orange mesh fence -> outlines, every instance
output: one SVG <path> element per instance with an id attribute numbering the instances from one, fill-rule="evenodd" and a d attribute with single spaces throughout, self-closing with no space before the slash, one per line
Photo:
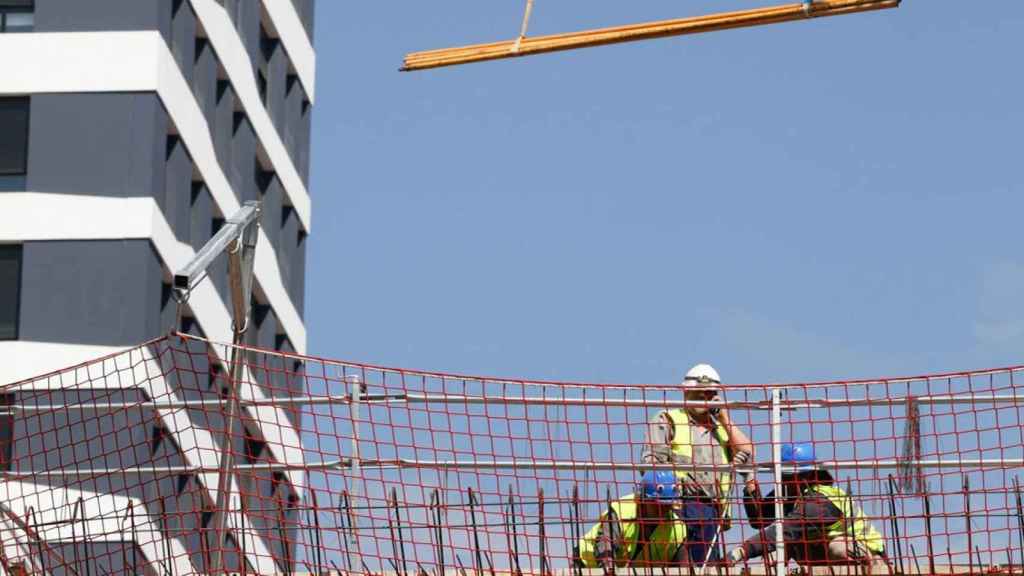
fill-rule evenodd
<path id="1" fill-rule="evenodd" d="M 724 393 L 705 401 L 684 396 L 680 385 L 621 385 L 549 382 L 464 376 L 379 367 L 213 343 L 191 336 L 175 334 L 100 360 L 2 388 L 0 567 L 5 573 L 178 576 L 217 573 L 286 574 L 335 572 L 413 574 L 577 573 L 591 569 L 630 574 L 675 569 L 691 574 L 740 569 L 769 574 L 785 569 L 823 569 L 830 574 L 1021 572 L 1024 522 L 1017 478 L 1023 466 L 1021 367 L 907 378 L 784 385 L 724 385 Z M 644 473 L 666 472 L 657 495 L 641 482 Z M 736 458 L 745 436 L 754 447 L 750 459 Z M 797 443 L 798 459 L 790 458 L 788 443 Z"/>

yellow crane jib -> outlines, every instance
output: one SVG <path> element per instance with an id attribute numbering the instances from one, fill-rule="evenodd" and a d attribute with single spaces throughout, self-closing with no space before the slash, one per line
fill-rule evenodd
<path id="1" fill-rule="evenodd" d="M 525 33 L 516 39 L 491 43 L 410 53 L 405 58 L 401 71 L 411 71 L 450 66 L 604 45 L 764 25 L 895 8 L 899 6 L 902 0 L 802 0 L 801 2 L 769 7 L 636 24 L 544 36 L 525 37 Z"/>

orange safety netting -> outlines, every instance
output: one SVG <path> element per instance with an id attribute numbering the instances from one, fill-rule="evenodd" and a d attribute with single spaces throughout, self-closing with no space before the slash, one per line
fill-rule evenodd
<path id="1" fill-rule="evenodd" d="M 693 434 L 700 434 L 701 402 L 684 401 L 680 385 L 620 385 L 550 382 L 464 376 L 379 367 L 213 343 L 188 335 L 172 335 L 99 360 L 2 388 L 0 435 L 0 567 L 5 573 L 182 575 L 227 572 L 266 574 L 325 573 L 571 573 L 589 566 L 629 574 L 677 567 L 693 573 L 724 569 L 723 561 L 748 542 L 733 566 L 771 575 L 783 560 L 791 568 L 819 563 L 832 573 L 947 573 L 1020 572 L 1024 542 L 1018 475 L 1023 466 L 1021 367 L 907 378 L 784 385 L 726 385 L 725 396 L 713 401 L 753 443 L 753 459 L 736 467 L 718 462 L 702 466 L 645 463 L 650 423 L 662 410 L 692 410 Z M 641 473 L 669 468 L 685 481 L 679 497 L 632 518 L 621 499 L 642 490 Z M 805 482 L 783 505 L 785 556 L 772 551 L 776 536 L 759 530 L 772 524 L 777 473 Z M 812 475 L 775 460 L 777 449 L 789 441 L 812 445 L 819 467 Z M 715 445 L 694 441 L 694 458 L 717 457 Z M 720 486 L 715 494 L 699 492 L 701 472 Z M 760 482 L 760 500 L 743 489 L 747 474 Z M 236 351 L 242 378 L 231 383 L 230 363 Z M 238 421 L 226 427 L 231 402 L 238 402 Z M 219 482 L 226 465 L 231 482 Z M 831 490 L 804 490 L 820 484 Z"/>

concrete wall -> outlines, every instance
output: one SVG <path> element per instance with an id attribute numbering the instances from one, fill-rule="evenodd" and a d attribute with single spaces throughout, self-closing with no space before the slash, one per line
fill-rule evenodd
<path id="1" fill-rule="evenodd" d="M 188 149 L 176 134 L 159 99 L 153 94 L 110 93 L 102 94 L 49 94 L 32 96 L 27 189 L 31 191 L 121 197 L 154 197 L 178 239 L 197 250 L 213 234 L 216 219 L 222 219 L 202 182 L 196 179 Z M 216 154 L 240 202 L 257 199 L 264 201 L 263 227 L 276 252 L 283 283 L 301 315 L 303 310 L 304 274 L 304 246 L 299 245 L 301 226 L 273 173 L 264 173 L 257 160 L 257 140 L 246 115 L 235 110 L 234 94 L 229 84 L 214 82 L 211 94 L 216 107 L 211 110 Z M 211 277 L 221 297 L 227 302 L 226 266 L 220 261 Z"/>
<path id="2" fill-rule="evenodd" d="M 195 41 L 194 58 L 192 69 L 192 88 L 197 101 L 204 114 L 208 126 L 214 126 L 217 107 L 217 76 L 218 64 L 213 48 L 207 40 L 200 39 Z"/>
<path id="3" fill-rule="evenodd" d="M 197 22 L 195 14 L 189 2 L 180 1 L 172 12 L 171 31 L 169 45 L 181 71 L 189 83 L 193 83 L 193 74 L 196 45 Z M 165 3 L 175 4 L 175 0 L 165 1 Z"/>
<path id="4" fill-rule="evenodd" d="M 103 94 L 38 94 L 32 96 L 29 143 L 27 188 L 32 191 L 124 197 L 154 196 L 162 201 L 164 188 L 168 125 L 167 116 L 158 98 L 152 94 L 107 93 Z"/>
<path id="5" fill-rule="evenodd" d="M 161 263 L 148 240 L 110 240 L 112 241 L 28 242 L 23 245 L 22 288 L 20 315 L 20 340 L 119 346 L 134 345 L 166 332 L 171 327 L 160 325 L 164 307 L 162 300 L 163 272 Z"/>
<path id="6" fill-rule="evenodd" d="M 233 119 L 233 127 L 231 157 L 231 173 L 230 178 L 233 189 L 240 202 L 244 202 L 259 199 L 258 190 L 256 184 L 256 172 L 257 162 L 256 158 L 257 140 L 251 124 L 243 112 L 235 112 Z"/>
<path id="7" fill-rule="evenodd" d="M 159 30 L 169 41 L 172 35 L 171 28 L 173 0 L 35 0 L 35 32 L 99 31 Z"/>
<path id="8" fill-rule="evenodd" d="M 310 38 L 312 39 L 314 35 L 315 0 L 292 0 L 307 32 Z"/>

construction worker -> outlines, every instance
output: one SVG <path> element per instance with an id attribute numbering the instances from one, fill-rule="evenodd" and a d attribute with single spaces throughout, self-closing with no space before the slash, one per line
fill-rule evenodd
<path id="1" fill-rule="evenodd" d="M 726 409 L 710 409 L 704 405 L 685 408 L 660 411 L 650 422 L 642 458 L 645 464 L 675 464 L 682 491 L 681 516 L 687 528 L 687 555 L 690 562 L 701 566 L 719 560 L 718 546 L 731 524 L 729 497 L 732 486 L 732 467 L 750 464 L 753 456 L 753 444 L 744 432 L 732 422 Z M 723 390 L 718 372 L 708 364 L 697 364 L 687 372 L 682 382 L 685 400 L 708 401 L 717 400 Z M 712 470 L 693 468 L 693 464 L 716 467 Z"/>
<path id="2" fill-rule="evenodd" d="M 782 445 L 782 463 L 792 468 L 783 472 L 784 512 L 782 528 L 787 558 L 792 558 L 802 566 L 837 564 L 863 564 L 874 574 L 887 573 L 889 567 L 886 558 L 883 537 L 865 517 L 862 511 L 845 491 L 837 487 L 829 471 L 817 464 L 812 443 L 787 444 Z M 747 481 L 744 491 L 744 505 L 752 526 L 760 530 L 728 554 L 727 563 L 731 565 L 760 556 L 775 549 L 776 532 L 774 491 L 762 498 L 756 478 Z"/>
<path id="3" fill-rule="evenodd" d="M 608 508 L 602 515 L 600 521 L 587 532 L 578 544 L 577 562 L 587 568 L 604 568 L 607 572 L 617 567 L 661 565 L 668 566 L 678 564 L 685 552 L 686 528 L 679 518 L 678 509 L 680 492 L 676 476 L 670 470 L 647 471 L 643 476 L 637 493 L 628 495 L 615 502 L 609 502 Z"/>

